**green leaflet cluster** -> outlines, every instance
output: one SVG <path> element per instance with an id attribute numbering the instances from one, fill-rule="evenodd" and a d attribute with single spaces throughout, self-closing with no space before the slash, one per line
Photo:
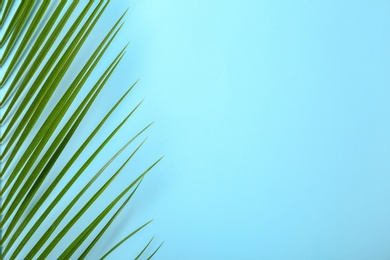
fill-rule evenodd
<path id="1" fill-rule="evenodd" d="M 71 68 L 77 55 L 110 2 L 100 1 L 96 4 L 90 1 L 83 5 L 78 1 L 53 3 L 49 1 L 6 1 L 0 0 L 0 39 L 1 55 L 0 59 L 1 73 L 0 85 L 3 94 L 0 99 L 1 112 L 0 116 L 1 168 L 0 179 L 1 183 L 0 196 L 1 259 L 68 259 L 72 258 L 85 259 L 132 197 L 143 178 L 162 158 L 158 160 L 129 183 L 108 205 L 104 205 L 91 222 L 70 241 L 64 238 L 91 206 L 97 203 L 124 168 L 142 146 L 146 139 L 139 144 L 115 172 L 111 172 L 109 179 L 96 190 L 75 214 L 71 211 L 97 182 L 100 175 L 107 172 L 108 166 L 137 139 L 150 125 L 145 127 L 129 140 L 97 171 L 77 193 L 71 192 L 71 199 L 62 210 L 56 213 L 56 218 L 48 223 L 47 216 L 54 211 L 61 201 L 78 182 L 104 148 L 134 113 L 142 102 L 135 107 L 82 164 L 64 185 L 59 185 L 72 167 L 118 107 L 131 91 L 136 83 L 128 89 L 80 145 L 77 150 L 61 169 L 54 167 L 98 96 L 122 59 L 127 46 L 115 57 L 97 81 L 91 87 L 87 81 L 123 25 L 124 14 L 120 17 L 83 66 L 78 66 L 78 75 L 70 81 L 66 89 L 59 99 L 53 99 L 54 94 L 63 80 L 67 71 Z M 147 225 L 149 221 L 122 239 L 100 259 L 105 258 L 114 250 Z M 151 242 L 153 237 L 137 257 L 151 258 L 157 251 L 161 245 L 148 256 L 144 255 Z M 53 255 L 54 250 L 59 243 L 67 245 L 61 254 Z M 75 101 L 85 89 L 89 90 L 75 110 Z M 74 21 L 69 18 L 81 7 L 83 8 Z M 48 111 L 48 103 L 56 101 L 54 108 Z M 31 137 L 31 133 L 38 127 L 35 135 Z"/>

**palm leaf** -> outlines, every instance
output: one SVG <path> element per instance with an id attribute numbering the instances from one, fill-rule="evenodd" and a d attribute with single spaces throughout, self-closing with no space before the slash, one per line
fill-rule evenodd
<path id="1" fill-rule="evenodd" d="M 1 68 L 0 89 L 2 94 L 0 100 L 0 157 L 1 161 L 0 184 L 1 203 L 0 208 L 0 259 L 68 259 L 72 258 L 85 259 L 96 247 L 132 198 L 146 174 L 159 162 L 161 158 L 135 177 L 107 203 L 102 200 L 126 169 L 126 165 L 133 160 L 146 139 L 134 147 L 125 160 L 121 162 L 121 154 L 125 154 L 152 124 L 142 128 L 127 140 L 116 153 L 106 158 L 106 162 L 94 174 L 90 174 L 99 164 L 97 158 L 105 154 L 105 148 L 123 127 L 136 111 L 142 102 L 135 106 L 121 122 L 101 141 L 97 141 L 96 136 L 104 129 L 108 121 L 132 90 L 137 82 L 133 83 L 80 144 L 70 158 L 61 167 L 61 163 L 66 157 L 66 150 L 73 144 L 72 140 L 88 117 L 102 90 L 108 87 L 108 83 L 124 55 L 127 45 L 111 61 L 95 83 L 91 83 L 97 67 L 108 54 L 109 47 L 122 27 L 125 13 L 119 17 L 83 65 L 74 63 L 110 2 L 100 1 L 96 4 L 90 1 L 84 5 L 78 1 L 53 3 L 49 1 L 0 1 L 0 45 L 1 49 L 0 64 Z M 101 258 L 103 259 L 150 223 L 149 220 L 113 245 Z M 146 252 L 152 242 L 153 237 L 138 254 L 136 258 L 147 257 Z M 82 220 L 92 209 L 94 213 L 93 220 L 86 224 Z M 91 154 L 87 155 L 87 149 L 92 143 L 99 144 Z M 77 69 L 77 74 L 73 79 L 66 74 Z M 112 166 L 119 163 L 121 167 L 112 171 Z M 75 235 L 74 226 L 81 227 Z M 161 245 L 150 254 L 150 259 Z M 94 205 L 99 205 L 100 210 L 95 210 Z M 104 175 L 106 180 L 102 181 Z"/>

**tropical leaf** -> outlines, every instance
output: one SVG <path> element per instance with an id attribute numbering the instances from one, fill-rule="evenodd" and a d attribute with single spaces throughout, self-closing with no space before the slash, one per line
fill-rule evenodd
<path id="1" fill-rule="evenodd" d="M 76 144 L 72 140 L 77 136 L 102 91 L 109 86 L 108 82 L 124 55 L 127 45 L 113 58 L 110 64 L 103 64 L 109 54 L 108 50 L 122 26 L 126 11 L 116 21 L 83 64 L 76 61 L 107 7 L 110 1 L 79 3 L 79 1 L 65 2 L 0 0 L 0 64 L 1 68 L 0 81 L 0 157 L 1 161 L 0 184 L 0 259 L 86 259 L 104 237 L 106 233 L 116 222 L 117 218 L 132 198 L 146 174 L 159 162 L 161 158 L 137 175 L 129 179 L 127 185 L 108 201 L 104 199 L 115 184 L 126 169 L 126 165 L 133 160 L 146 139 L 137 144 L 138 140 L 151 125 L 141 128 L 132 136 L 96 170 L 99 165 L 108 145 L 134 114 L 142 102 L 135 106 L 121 122 L 101 141 L 96 138 L 107 126 L 107 122 L 118 109 L 137 83 L 132 84 L 106 114 L 102 116 L 97 126 L 90 127 L 91 131 L 78 145 L 69 159 L 65 152 Z M 150 223 L 148 221 L 123 238 L 119 238 L 100 258 L 103 259 Z M 146 255 L 153 238 L 138 253 L 134 252 L 136 259 L 152 257 L 160 247 Z M 107 67 L 93 84 L 97 65 Z M 92 211 L 93 215 L 87 223 L 84 217 Z M 98 144 L 91 154 L 87 152 L 93 144 Z M 125 159 L 121 159 L 129 148 L 133 149 Z M 69 76 L 73 70 L 78 72 L 75 76 Z M 119 163 L 119 168 L 112 170 Z"/>

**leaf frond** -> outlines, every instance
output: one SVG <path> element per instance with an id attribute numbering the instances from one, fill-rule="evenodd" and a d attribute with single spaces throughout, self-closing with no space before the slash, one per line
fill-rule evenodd
<path id="1" fill-rule="evenodd" d="M 0 0 L 0 46 L 1 50 L 0 63 L 1 70 L 0 87 L 2 94 L 0 101 L 0 259 L 67 259 L 74 258 L 83 259 L 89 256 L 110 228 L 116 224 L 118 217 L 133 198 L 145 176 L 160 162 L 161 158 L 139 173 L 133 175 L 134 168 L 126 175 L 131 162 L 135 161 L 147 138 L 141 139 L 152 124 L 136 127 L 137 131 L 127 137 L 115 152 L 108 153 L 108 144 L 114 144 L 113 139 L 121 131 L 127 131 L 126 124 L 138 110 L 143 101 L 136 103 L 108 133 L 104 133 L 109 121 L 118 110 L 125 108 L 124 101 L 130 94 L 138 81 L 128 86 L 108 111 L 104 112 L 98 120 L 96 126 L 90 126 L 87 136 L 80 141 L 75 141 L 85 125 L 104 89 L 111 87 L 109 83 L 126 52 L 127 44 L 108 60 L 110 47 L 122 28 L 127 10 L 114 21 L 102 38 L 81 63 L 77 61 L 109 5 L 110 1 L 87 2 L 75 1 L 26 1 Z M 106 257 L 150 223 L 149 220 L 114 245 L 101 259 Z M 119 181 L 119 176 L 127 179 L 126 185 L 120 190 L 114 187 Z M 137 258 L 144 256 L 154 237 L 141 250 Z M 93 217 L 86 225 L 83 220 L 88 212 L 93 212 Z M 107 202 L 104 197 L 114 190 L 114 197 Z M 95 75 L 98 67 L 104 68 L 100 75 Z M 66 154 L 69 149 L 75 150 L 72 154 Z M 69 76 L 71 71 L 76 71 L 73 77 Z M 157 253 L 159 246 L 150 257 Z"/>

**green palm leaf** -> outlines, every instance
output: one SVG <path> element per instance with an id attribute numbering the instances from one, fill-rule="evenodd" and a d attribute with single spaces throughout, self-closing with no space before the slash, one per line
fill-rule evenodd
<path id="1" fill-rule="evenodd" d="M 109 157 L 100 169 L 93 174 L 89 173 L 98 166 L 97 159 L 104 152 L 106 147 L 136 111 L 142 102 L 135 106 L 121 122 L 101 141 L 96 141 L 96 137 L 105 127 L 108 120 L 115 112 L 134 87 L 136 82 L 128 89 L 79 145 L 76 150 L 63 166 L 59 162 L 64 160 L 65 153 L 81 126 L 85 121 L 102 90 L 108 86 L 107 82 L 113 75 L 125 52 L 127 45 L 111 61 L 95 83 L 91 83 L 93 74 L 106 56 L 110 46 L 123 25 L 123 18 L 126 12 L 118 19 L 83 65 L 75 64 L 76 59 L 110 2 L 100 1 L 96 4 L 90 1 L 84 5 L 78 1 L 53 3 L 49 1 L 24 1 L 0 0 L 0 45 L 1 49 L 0 64 L 1 69 L 0 82 L 0 122 L 1 160 L 0 251 L 1 259 L 86 259 L 100 241 L 132 198 L 140 183 L 147 173 L 159 162 L 161 158 L 135 177 L 107 203 L 102 200 L 118 178 L 126 170 L 125 166 L 134 158 L 146 139 L 134 147 L 125 160 L 121 162 L 119 155 L 124 154 L 134 145 L 151 124 L 139 130 L 135 135 L 130 137 L 118 151 Z M 119 238 L 116 244 L 100 258 L 103 259 L 150 223 L 148 221 L 123 238 Z M 147 256 L 146 253 L 153 239 L 151 239 L 135 258 L 151 258 L 157 251 L 161 245 Z M 94 217 L 86 224 L 81 220 L 90 210 L 94 210 Z M 87 148 L 93 143 L 101 142 L 91 155 L 86 155 Z M 67 77 L 67 71 L 78 70 L 77 75 L 73 78 Z M 120 167 L 113 171 L 112 166 L 119 163 Z M 81 227 L 75 235 L 74 226 Z M 94 205 L 100 205 L 98 212 L 94 209 Z M 66 206 L 62 206 L 66 197 Z M 102 181 L 103 175 L 107 179 Z"/>

